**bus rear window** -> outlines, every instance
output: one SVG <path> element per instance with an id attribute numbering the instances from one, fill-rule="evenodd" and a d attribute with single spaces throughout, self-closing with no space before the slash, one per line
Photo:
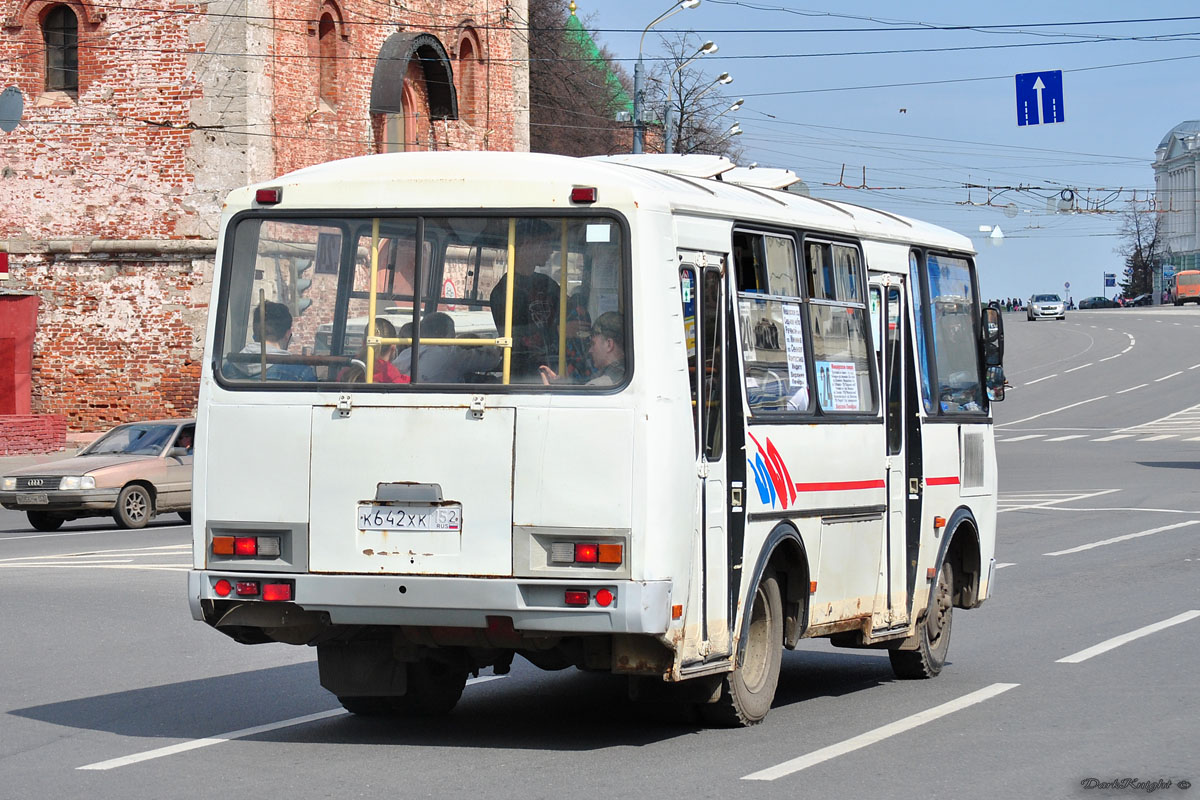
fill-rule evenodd
<path id="1" fill-rule="evenodd" d="M 224 321 L 218 343 L 220 378 L 231 386 L 276 382 L 327 385 L 363 384 L 376 391 L 407 390 L 416 385 L 520 384 L 543 389 L 623 384 L 626 376 L 625 251 L 622 228 L 615 219 L 604 217 L 342 217 L 274 219 L 248 215 L 236 220 L 223 265 L 224 281 L 219 301 Z"/>

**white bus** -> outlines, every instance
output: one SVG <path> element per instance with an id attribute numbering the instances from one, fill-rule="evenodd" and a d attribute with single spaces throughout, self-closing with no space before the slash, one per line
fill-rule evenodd
<path id="1" fill-rule="evenodd" d="M 713 724 L 748 725 L 764 719 L 776 691 L 783 651 L 807 637 L 827 637 L 837 646 L 887 649 L 900 677 L 936 676 L 947 657 L 953 608 L 972 609 L 988 598 L 994 567 L 997 478 L 990 401 L 1002 398 L 1002 333 L 998 311 L 981 307 L 971 244 L 959 234 L 887 213 L 786 192 L 795 175 L 781 170 L 742 169 L 709 156 L 627 156 L 593 159 L 506 153 L 412 153 L 357 158 L 318 166 L 231 193 L 225 206 L 199 402 L 189 599 L 193 615 L 242 643 L 279 642 L 316 647 L 321 684 L 356 714 L 444 713 L 454 706 L 470 673 L 507 672 L 516 654 L 544 669 L 575 667 L 629 676 L 633 695 L 695 702 Z"/>

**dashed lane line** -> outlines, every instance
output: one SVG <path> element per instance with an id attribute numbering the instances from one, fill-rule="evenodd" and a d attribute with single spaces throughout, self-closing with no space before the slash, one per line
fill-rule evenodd
<path id="1" fill-rule="evenodd" d="M 743 776 L 742 780 L 772 781 L 795 773 L 826 761 L 866 747 L 992 698 L 1018 686 L 1014 683 L 996 683 L 987 687 L 836 744 L 832 745 L 768 768 Z"/>
<path id="2" fill-rule="evenodd" d="M 1115 394 L 1122 394 L 1136 390 L 1148 386 L 1149 384 L 1144 383 L 1139 385 L 1122 390 L 1116 392 Z"/>
<path id="3" fill-rule="evenodd" d="M 131 755 L 85 765 L 75 768 L 79 770 L 108 770 L 159 758 L 272 731 L 304 724 L 347 714 L 346 709 L 336 708 L 299 717 L 225 733 L 212 737 L 191 740 Z M 467 681 L 468 685 L 481 683 L 503 678 L 499 675 L 477 677 Z"/>
<path id="4" fill-rule="evenodd" d="M 1077 553 L 1104 546 L 1169 531 L 1200 524 L 1200 518 L 1187 521 L 1111 538 L 1063 550 L 1046 553 L 1042 555 L 1049 556 L 1058 556 Z"/>
<path id="5" fill-rule="evenodd" d="M 1165 629 L 1200 617 L 1200 610 L 1192 610 L 1157 623 L 1151 624 L 1122 635 L 1113 638 L 1094 646 L 1057 660 L 1055 663 L 1080 663 L 1101 654 L 1127 643 Z"/>

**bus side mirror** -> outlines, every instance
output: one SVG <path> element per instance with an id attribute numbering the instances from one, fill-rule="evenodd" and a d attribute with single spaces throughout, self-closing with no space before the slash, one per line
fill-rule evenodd
<path id="1" fill-rule="evenodd" d="M 981 348 L 985 372 L 985 383 L 989 401 L 1000 401 L 1004 399 L 1005 378 L 1003 368 L 1004 337 L 1002 316 L 1000 310 L 994 306 L 988 306 L 983 309 L 981 323 Z"/>

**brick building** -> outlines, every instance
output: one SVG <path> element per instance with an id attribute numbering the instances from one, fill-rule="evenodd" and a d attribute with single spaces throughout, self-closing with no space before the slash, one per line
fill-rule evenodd
<path id="1" fill-rule="evenodd" d="M 180 0 L 0 0 L 0 88 L 17 87 L 23 104 L 20 126 L 0 134 L 0 279 L 0 354 L 0 454 L 4 449 L 4 431 L 29 414 L 61 416 L 72 431 L 95 431 L 129 419 L 186 415 L 194 409 L 220 208 L 227 190 L 313 164 L 367 153 L 417 149 L 528 150 L 528 45 L 526 0 L 215 0 L 203 3 Z"/>

